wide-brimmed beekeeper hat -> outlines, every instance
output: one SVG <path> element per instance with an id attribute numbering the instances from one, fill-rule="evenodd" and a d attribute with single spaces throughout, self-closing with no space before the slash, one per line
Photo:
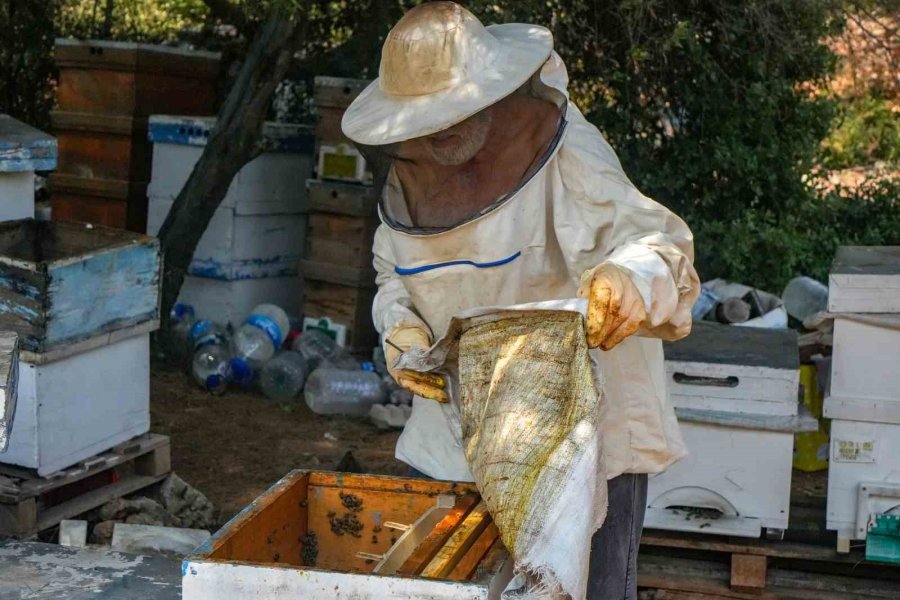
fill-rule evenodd
<path id="1" fill-rule="evenodd" d="M 407 12 L 389 33 L 383 47 L 378 78 L 359 95 L 343 115 L 342 128 L 346 136 L 359 144 L 383 145 L 432 134 L 451 127 L 512 93 L 525 83 L 547 60 L 552 50 L 552 35 L 546 28 L 535 25 L 511 23 L 485 27 L 472 13 L 452 2 L 432 2 L 417 7 Z"/>

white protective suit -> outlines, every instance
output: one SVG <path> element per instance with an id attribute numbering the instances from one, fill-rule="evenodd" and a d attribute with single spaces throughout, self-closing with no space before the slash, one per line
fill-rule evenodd
<path id="1" fill-rule="evenodd" d="M 582 273 L 606 261 L 628 270 L 642 295 L 648 315 L 648 327 L 608 352 L 592 350 L 595 378 L 604 391 L 602 423 L 604 463 L 609 479 L 623 473 L 658 473 L 686 454 L 672 407 L 667 404 L 662 344 L 651 336 L 673 337 L 687 334 L 690 327 L 690 310 L 700 286 L 693 265 L 692 235 L 685 223 L 665 208 L 641 194 L 627 178 L 611 146 L 568 99 L 566 69 L 555 51 L 531 84 L 535 93 L 558 104 L 564 117 L 556 139 L 540 167 L 514 191 L 475 217 L 441 231 L 412 228 L 402 190 L 392 169 L 387 176 L 374 246 L 378 291 L 373 308 L 375 327 L 384 335 L 399 326 L 423 326 L 440 338 L 453 315 L 474 307 L 510 305 L 575 297 Z M 396 457 L 433 478 L 472 481 L 453 424 L 452 405 L 416 397 L 411 418 L 398 443 Z"/>

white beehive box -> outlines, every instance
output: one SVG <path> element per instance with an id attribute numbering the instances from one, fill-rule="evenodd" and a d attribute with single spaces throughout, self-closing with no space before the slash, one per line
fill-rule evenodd
<path id="1" fill-rule="evenodd" d="M 900 424 L 840 420 L 831 420 L 831 434 L 827 500 L 827 529 L 837 531 L 840 549 L 841 540 L 858 540 L 866 538 L 868 526 L 875 515 L 900 511 Z"/>
<path id="2" fill-rule="evenodd" d="M 828 311 L 835 313 L 900 313 L 900 246 L 843 246 L 838 248 L 829 277 L 829 290 Z"/>
<path id="3" fill-rule="evenodd" d="M 831 374 L 830 394 L 824 404 L 824 417 L 879 422 L 900 423 L 900 315 L 861 315 L 845 318 L 837 315 L 834 324 L 833 350 Z"/>
<path id="4" fill-rule="evenodd" d="M 735 427 L 686 421 L 681 419 L 681 430 L 690 455 L 663 473 L 650 477 L 644 526 L 650 528 L 758 538 L 765 530 L 783 531 L 788 526 L 794 434 L 792 430 L 783 431 Z M 759 417 L 760 426 L 765 426 L 768 420 Z"/>
<path id="5" fill-rule="evenodd" d="M 57 139 L 46 134 L 7 115 L 0 114 L 0 221 L 32 218 L 34 214 L 35 170 L 46 171 L 55 169 L 57 164 Z"/>
<path id="6" fill-rule="evenodd" d="M 760 415 L 796 415 L 798 407 L 799 365 L 796 333 L 789 330 L 742 328 L 700 321 L 695 323 L 691 335 L 681 341 L 664 344 L 667 384 L 670 401 L 677 408 L 731 412 L 742 412 Z"/>
<path id="7" fill-rule="evenodd" d="M 262 144 L 265 151 L 241 169 L 232 182 L 220 207 L 239 208 L 242 215 L 261 214 L 265 215 L 307 213 L 306 180 L 312 176 L 314 161 L 314 137 L 311 128 L 299 125 L 268 123 L 264 127 Z M 151 198 L 174 199 L 182 189 L 200 156 L 215 122 L 215 118 L 155 115 L 150 117 L 149 137 L 153 144 L 153 161 L 148 193 Z"/>
<path id="8" fill-rule="evenodd" d="M 36 469 L 39 475 L 44 476 L 72 465 L 149 430 L 149 334 L 145 333 L 43 364 L 20 361 L 17 405 L 7 452 L 0 455 L 0 462 Z M 126 330 L 109 334 L 113 337 L 128 335 Z"/>
<path id="9" fill-rule="evenodd" d="M 236 326 L 241 324 L 255 306 L 265 303 L 275 304 L 291 315 L 300 315 L 303 290 L 303 278 L 298 275 L 283 277 L 268 277 L 259 279 L 223 280 L 186 275 L 177 301 L 194 306 L 200 318 L 209 318 L 224 323 L 230 323 Z"/>
<path id="10" fill-rule="evenodd" d="M 231 280 L 292 276 L 297 275 L 304 250 L 308 220 L 307 215 L 302 213 L 282 214 L 242 214 L 242 205 L 235 207 L 221 207 L 217 209 L 198 245 L 188 269 L 188 273 L 202 277 Z M 151 197 L 149 201 L 147 228 L 148 235 L 156 236 L 173 204 L 174 200 Z"/>

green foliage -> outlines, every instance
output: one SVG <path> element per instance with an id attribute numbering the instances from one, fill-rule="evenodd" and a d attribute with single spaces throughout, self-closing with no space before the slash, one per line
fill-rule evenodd
<path id="1" fill-rule="evenodd" d="M 872 96 L 849 100 L 841 105 L 840 115 L 835 127 L 823 143 L 823 164 L 829 168 L 846 168 L 864 164 L 869 164 L 881 160 L 893 165 L 900 165 L 900 114 L 887 100 Z"/>
<path id="2" fill-rule="evenodd" d="M 49 112 L 53 102 L 51 79 L 53 70 L 52 49 L 54 40 L 53 29 L 54 3 L 50 2 L 22 2 L 18 0 L 0 0 L 0 62 L 0 112 L 7 113 L 22 121 L 43 129 L 49 128 Z"/>
<path id="3" fill-rule="evenodd" d="M 790 278 L 803 273 L 826 283 L 830 264 L 838 245 L 900 245 L 900 178 L 868 182 L 855 190 L 835 190 L 798 204 L 792 212 L 779 214 L 768 210 L 749 210 L 735 220 L 705 219 L 692 224 L 698 241 L 697 249 L 704 263 L 705 271 L 720 274 L 779 294 Z"/>
<path id="4" fill-rule="evenodd" d="M 83 39 L 89 38 L 152 43 L 170 42 L 177 39 L 186 32 L 203 24 L 208 12 L 203 0 L 57 0 L 59 6 L 56 25 L 58 35 Z"/>

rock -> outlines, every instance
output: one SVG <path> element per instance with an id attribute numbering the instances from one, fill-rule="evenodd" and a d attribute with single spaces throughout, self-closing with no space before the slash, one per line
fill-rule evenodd
<path id="1" fill-rule="evenodd" d="M 92 544 L 108 545 L 112 538 L 114 527 L 117 521 L 105 520 L 95 524 L 92 530 L 90 539 Z"/>
<path id="2" fill-rule="evenodd" d="M 349 473 L 366 473 L 365 469 L 358 462 L 353 455 L 351 451 L 347 451 L 334 468 L 335 471 Z"/>
<path id="3" fill-rule="evenodd" d="M 189 527 L 205 529 L 213 529 L 215 524 L 215 509 L 211 502 L 198 490 L 189 485 L 174 473 L 165 479 L 159 490 L 159 497 L 163 505 L 175 518 L 175 524 L 182 527 Z"/>

